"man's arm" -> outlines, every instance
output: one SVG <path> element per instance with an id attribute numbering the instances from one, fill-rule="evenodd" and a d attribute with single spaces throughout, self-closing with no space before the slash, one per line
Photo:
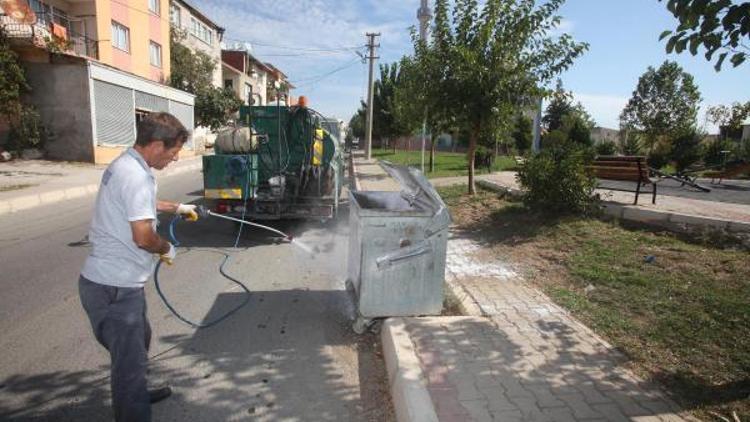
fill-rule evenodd
<path id="1" fill-rule="evenodd" d="M 158 235 L 153 228 L 153 220 L 140 220 L 130 222 L 132 235 L 134 243 L 140 248 L 152 253 L 163 255 L 169 253 L 171 247 L 170 243 Z"/>
<path id="2" fill-rule="evenodd" d="M 166 213 L 176 214 L 179 206 L 181 204 L 177 203 L 168 201 L 163 201 L 159 200 L 157 201 L 157 205 L 156 207 L 158 212 L 168 212 Z"/>

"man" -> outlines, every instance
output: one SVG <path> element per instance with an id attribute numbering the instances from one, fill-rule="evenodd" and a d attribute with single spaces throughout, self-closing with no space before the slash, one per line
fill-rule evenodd
<path id="1" fill-rule="evenodd" d="M 90 320 L 95 337 L 110 353 L 112 402 L 116 421 L 151 421 L 150 404 L 167 397 L 172 393 L 169 387 L 148 391 L 146 378 L 147 360 L 151 331 L 146 314 L 146 306 L 143 287 L 153 271 L 156 254 L 169 265 L 175 257 L 175 247 L 156 233 L 157 212 L 179 213 L 193 221 L 197 219 L 196 206 L 156 200 L 157 185 L 151 168 L 160 170 L 178 159 L 178 155 L 188 136 L 187 130 L 175 117 L 167 113 L 152 113 L 138 125 L 135 145 L 127 150 L 108 166 L 102 177 L 89 234 L 93 248 L 83 267 L 79 281 L 79 291 L 81 302 Z"/>

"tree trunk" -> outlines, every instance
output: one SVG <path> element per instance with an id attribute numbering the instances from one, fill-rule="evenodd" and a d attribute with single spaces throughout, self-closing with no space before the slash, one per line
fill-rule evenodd
<path id="1" fill-rule="evenodd" d="M 479 124 L 475 124 L 475 125 L 470 132 L 469 146 L 468 151 L 468 168 L 469 174 L 468 187 L 468 191 L 469 195 L 474 195 L 476 192 L 474 181 L 475 170 L 475 153 L 477 146 L 478 137 L 479 133 Z"/>
<path id="2" fill-rule="evenodd" d="M 436 144 L 435 140 L 436 136 L 432 133 L 431 138 L 430 152 L 429 163 L 429 172 L 434 172 L 434 160 L 436 149 Z"/>

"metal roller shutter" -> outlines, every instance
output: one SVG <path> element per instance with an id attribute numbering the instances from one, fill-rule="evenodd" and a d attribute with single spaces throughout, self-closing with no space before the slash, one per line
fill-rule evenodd
<path id="1" fill-rule="evenodd" d="M 96 128 L 96 137 L 98 145 L 111 145 L 115 146 L 130 145 L 134 143 L 135 118 L 132 94 L 132 90 L 97 80 L 94 80 L 94 93 Z"/>
<path id="2" fill-rule="evenodd" d="M 194 110 L 193 106 L 170 100 L 169 103 L 169 112 L 175 116 L 185 127 L 191 134 L 190 138 L 185 146 L 193 149 L 194 145 L 192 135 L 194 128 Z"/>
<path id="3" fill-rule="evenodd" d="M 169 103 L 168 99 L 150 94 L 144 93 L 139 91 L 135 91 L 135 107 L 137 108 L 146 110 L 154 112 L 169 112 Z"/>

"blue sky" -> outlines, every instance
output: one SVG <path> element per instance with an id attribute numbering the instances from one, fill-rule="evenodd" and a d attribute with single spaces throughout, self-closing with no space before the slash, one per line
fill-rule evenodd
<path id="1" fill-rule="evenodd" d="M 294 95 L 308 95 L 310 106 L 325 114 L 348 120 L 366 93 L 367 68 L 358 59 L 354 50 L 365 45 L 365 32 L 381 32 L 380 62 L 392 62 L 412 51 L 408 28 L 416 23 L 417 0 L 202 0 L 193 3 L 225 29 L 227 43 L 245 41 L 250 43 L 256 56 L 279 67 L 299 86 Z M 600 126 L 616 128 L 620 111 L 630 97 L 639 77 L 650 66 L 658 67 L 665 59 L 675 60 L 687 71 L 693 75 L 703 97 L 702 112 L 707 106 L 750 100 L 750 62 L 735 69 L 728 62 L 719 74 L 700 56 L 666 54 L 658 36 L 663 30 L 675 27 L 675 21 L 664 5 L 656 0 L 569 0 L 559 11 L 563 19 L 560 30 L 570 33 L 576 40 L 590 43 L 590 50 L 561 76 L 564 84 L 587 109 Z"/>

